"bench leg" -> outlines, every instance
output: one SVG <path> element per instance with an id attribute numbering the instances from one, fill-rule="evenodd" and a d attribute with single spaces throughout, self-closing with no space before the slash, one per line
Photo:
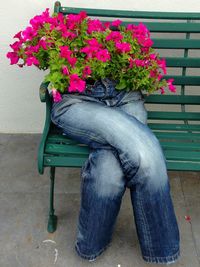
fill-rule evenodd
<path id="1" fill-rule="evenodd" d="M 47 231 L 50 233 L 52 233 L 56 231 L 57 223 L 57 217 L 58 216 L 54 215 L 54 188 L 55 172 L 55 167 L 50 167 L 50 206 L 49 213 L 48 224 Z"/>

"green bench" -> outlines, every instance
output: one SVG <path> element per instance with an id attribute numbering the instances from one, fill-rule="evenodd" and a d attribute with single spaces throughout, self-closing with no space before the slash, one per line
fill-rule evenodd
<path id="1" fill-rule="evenodd" d="M 199 108 L 200 100 L 200 77 L 194 72 L 200 68 L 200 13 L 155 12 L 133 11 L 108 10 L 62 7 L 60 2 L 56 2 L 54 8 L 54 12 L 62 12 L 63 14 L 74 13 L 78 13 L 84 9 L 89 16 L 103 17 L 100 20 L 109 21 L 109 18 L 119 18 L 125 23 L 137 23 L 142 22 L 147 25 L 152 34 L 152 38 L 154 42 L 154 46 L 159 52 L 161 56 L 165 57 L 169 71 L 173 75 L 168 75 L 167 78 L 174 78 L 177 89 L 177 95 L 169 93 L 164 95 L 156 94 L 146 97 L 146 107 L 148 111 L 148 124 L 160 141 L 162 147 L 167 160 L 167 170 L 200 171 L 200 112 Z M 50 206 L 48 226 L 48 231 L 53 232 L 56 230 L 57 218 L 54 214 L 54 189 L 55 167 L 81 167 L 87 158 L 89 153 L 89 147 L 83 144 L 80 144 L 64 135 L 51 123 L 50 114 L 52 100 L 48 93 L 47 87 L 48 83 L 43 82 L 40 87 L 40 100 L 46 103 L 46 119 L 38 153 L 38 170 L 41 175 L 44 171 L 44 167 L 50 167 L 50 177 L 51 181 L 50 194 Z"/>

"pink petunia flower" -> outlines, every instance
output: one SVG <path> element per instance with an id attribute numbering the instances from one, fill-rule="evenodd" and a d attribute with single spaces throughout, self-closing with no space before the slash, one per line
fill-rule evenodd
<path id="1" fill-rule="evenodd" d="M 160 59 L 158 60 L 157 61 L 157 62 L 159 66 L 162 70 L 165 75 L 167 74 L 166 63 L 165 59 Z"/>
<path id="2" fill-rule="evenodd" d="M 68 57 L 67 59 L 69 63 L 72 67 L 74 67 L 77 61 L 77 58 L 73 57 Z"/>
<path id="3" fill-rule="evenodd" d="M 64 58 L 67 58 L 71 56 L 72 50 L 71 52 L 68 46 L 60 46 L 60 56 Z"/>
<path id="4" fill-rule="evenodd" d="M 27 66 L 35 65 L 39 65 L 39 62 L 37 58 L 33 56 L 29 57 L 26 59 L 26 62 Z"/>
<path id="5" fill-rule="evenodd" d="M 22 46 L 22 42 L 21 41 L 17 41 L 12 44 L 10 44 L 10 46 L 15 52 L 19 50 Z"/>
<path id="6" fill-rule="evenodd" d="M 111 23 L 112 22 L 103 22 L 103 26 L 106 30 L 107 29 L 110 27 Z"/>
<path id="7" fill-rule="evenodd" d="M 62 66 L 62 73 L 65 75 L 69 75 L 69 71 L 67 66 Z"/>
<path id="8" fill-rule="evenodd" d="M 24 39 L 24 41 L 31 40 L 37 35 L 37 31 L 31 27 L 27 27 L 22 33 L 22 35 Z"/>
<path id="9" fill-rule="evenodd" d="M 79 78 L 80 77 L 76 74 L 72 74 L 71 76 L 70 74 L 70 79 L 68 91 L 70 92 L 74 92 L 78 91 L 79 92 L 83 92 L 85 89 L 86 82 Z"/>
<path id="10" fill-rule="evenodd" d="M 106 41 L 111 41 L 109 40 L 116 42 L 118 42 L 122 40 L 123 38 L 123 36 L 120 32 L 114 31 L 112 32 L 106 37 Z"/>
<path id="11" fill-rule="evenodd" d="M 145 65 L 145 64 L 144 60 L 138 59 L 134 59 L 134 62 L 136 66 L 140 66 L 144 67 Z"/>
<path id="12" fill-rule="evenodd" d="M 39 47 L 41 47 L 45 50 L 47 50 L 48 46 L 47 42 L 45 41 L 47 40 L 41 39 L 40 39 L 38 43 Z"/>
<path id="13" fill-rule="evenodd" d="M 88 77 L 92 72 L 90 67 L 89 66 L 85 66 L 85 68 L 83 70 L 83 77 L 84 79 Z"/>
<path id="14" fill-rule="evenodd" d="M 91 46 L 95 47 L 100 48 L 102 47 L 102 43 L 101 45 L 96 38 L 91 38 L 93 39 L 87 40 L 87 43 Z"/>
<path id="15" fill-rule="evenodd" d="M 22 31 L 20 31 L 16 34 L 15 34 L 13 38 L 19 38 L 17 39 L 22 40 Z"/>
<path id="16" fill-rule="evenodd" d="M 101 61 L 104 62 L 111 60 L 110 59 L 110 55 L 108 50 L 106 49 L 103 49 L 99 50 L 96 54 L 96 58 Z"/>
<path id="17" fill-rule="evenodd" d="M 131 50 L 131 46 L 130 43 L 125 42 L 119 43 L 121 42 L 116 42 L 115 45 L 117 49 L 120 53 L 126 53 L 130 51 Z"/>
<path id="18" fill-rule="evenodd" d="M 100 32 L 104 30 L 104 28 L 102 22 L 100 20 L 96 19 L 90 20 L 92 19 L 88 19 L 88 24 L 87 33 L 90 34 L 93 32 Z"/>
<path id="19" fill-rule="evenodd" d="M 161 94 L 164 94 L 165 92 L 165 91 L 164 87 L 161 87 L 160 90 L 161 90 Z"/>
<path id="20" fill-rule="evenodd" d="M 52 90 L 53 101 L 56 102 L 60 102 L 62 99 L 62 97 L 60 93 L 54 88 Z"/>
<path id="21" fill-rule="evenodd" d="M 171 92 L 176 92 L 176 87 L 172 84 L 174 81 L 174 79 L 172 78 L 167 80 L 168 87 Z"/>
<path id="22" fill-rule="evenodd" d="M 112 26 L 117 27 L 120 25 L 121 25 L 122 21 L 118 19 L 116 20 L 114 20 L 111 24 Z"/>
<path id="23" fill-rule="evenodd" d="M 6 55 L 6 57 L 10 59 L 10 63 L 11 65 L 16 64 L 18 63 L 19 59 L 19 57 L 17 53 L 15 52 L 8 52 Z"/>

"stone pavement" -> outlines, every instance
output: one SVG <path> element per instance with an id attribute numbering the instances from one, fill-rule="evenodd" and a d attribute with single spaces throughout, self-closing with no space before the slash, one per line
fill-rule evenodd
<path id="1" fill-rule="evenodd" d="M 37 171 L 37 151 L 40 138 L 40 134 L 0 134 L 0 202 L 1 206 L 0 211 L 0 267 L 49 267 L 53 266 L 62 267 L 85 267 L 89 266 L 100 267 L 129 267 L 162 266 L 162 265 L 145 263 L 141 256 L 140 250 L 135 227 L 130 198 L 128 188 L 124 196 L 122 204 L 115 228 L 112 243 L 104 253 L 94 262 L 89 262 L 79 257 L 76 253 L 74 246 L 76 235 L 76 227 L 78 216 L 80 201 L 80 169 L 74 168 L 58 168 L 56 176 L 55 203 L 56 213 L 59 219 L 57 231 L 53 234 L 49 234 L 46 229 L 49 199 L 49 171 L 47 168 L 44 175 L 39 175 Z M 196 172 L 169 172 L 172 196 L 180 230 L 181 236 L 181 257 L 177 263 L 169 265 L 176 267 L 200 267 L 200 174 Z M 191 216 L 190 222 L 185 219 L 185 216 Z"/>

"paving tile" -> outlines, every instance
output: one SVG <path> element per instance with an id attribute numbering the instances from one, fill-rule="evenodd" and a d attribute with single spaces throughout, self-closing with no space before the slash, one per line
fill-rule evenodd
<path id="1" fill-rule="evenodd" d="M 182 184 L 182 188 L 185 196 L 200 196 L 200 172 L 185 172 L 181 171 L 180 174 L 180 176 Z"/>

